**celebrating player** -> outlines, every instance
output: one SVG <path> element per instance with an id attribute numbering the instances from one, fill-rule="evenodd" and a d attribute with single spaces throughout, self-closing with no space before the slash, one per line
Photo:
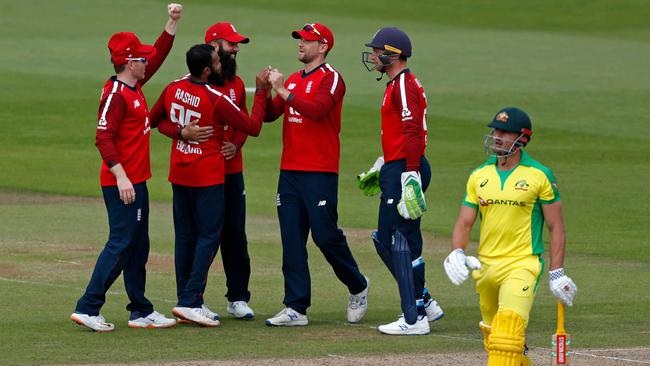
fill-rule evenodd
<path id="1" fill-rule="evenodd" d="M 108 213 L 110 231 L 109 238 L 97 261 L 91 278 L 84 294 L 78 301 L 70 320 L 98 332 L 106 332 L 114 330 L 114 324 L 108 322 L 98 313 L 105 302 L 106 292 L 123 271 L 125 286 L 130 302 L 126 307 L 131 313 L 128 326 L 138 328 L 162 328 L 174 326 L 175 320 L 167 318 L 153 310 L 153 305 L 145 296 L 146 268 L 150 244 L 148 233 L 149 203 L 146 181 L 151 176 L 149 151 L 150 131 L 148 107 L 141 87 L 149 80 L 162 64 L 171 49 L 176 31 L 177 23 L 181 16 L 182 6 L 178 4 L 168 4 L 169 19 L 164 31 L 157 40 L 154 46 L 142 44 L 135 34 L 127 32 L 116 33 L 110 38 L 108 46 L 116 75 L 108 80 L 103 89 L 100 102 L 98 124 L 96 132 L 96 144 L 102 158 L 100 178 L 104 200 Z"/>
<path id="2" fill-rule="evenodd" d="M 394 322 L 379 326 L 378 330 L 384 334 L 399 335 L 415 335 L 428 334 L 430 330 L 429 321 L 439 320 L 445 314 L 425 287 L 425 266 L 421 256 L 423 243 L 420 227 L 420 217 L 427 208 L 424 195 L 431 178 L 430 166 L 424 154 L 426 146 L 426 112 L 427 102 L 423 87 L 407 66 L 407 60 L 411 55 L 412 46 L 408 35 L 398 28 L 386 27 L 377 31 L 368 46 L 374 51 L 362 53 L 364 64 L 369 71 L 376 70 L 381 73 L 380 80 L 385 72 L 390 79 L 384 94 L 381 111 L 382 146 L 384 155 L 378 159 L 372 169 L 375 174 L 379 172 L 378 182 L 381 193 L 377 231 L 372 236 L 377 252 L 397 282 L 401 300 L 402 315 Z"/>
<path id="3" fill-rule="evenodd" d="M 241 319 L 251 319 L 255 314 L 248 304 L 251 296 L 248 287 L 251 271 L 245 228 L 246 216 L 246 201 L 243 171 L 242 149 L 248 135 L 228 124 L 224 126 L 222 153 L 225 158 L 225 180 L 224 184 L 225 212 L 221 249 L 221 255 L 226 278 L 227 294 L 227 312 L 234 317 Z M 221 72 L 212 74 L 210 78 L 211 85 L 218 91 L 226 95 L 243 111 L 247 113 L 245 86 L 241 78 L 236 75 L 237 67 L 236 58 L 239 51 L 239 43 L 246 44 L 250 42 L 249 38 L 239 34 L 233 24 L 226 22 L 218 22 L 208 28 L 205 34 L 205 43 L 210 44 L 219 49 L 221 65 Z"/>
<path id="4" fill-rule="evenodd" d="M 160 122 L 159 131 L 173 138 L 171 152 L 169 180 L 172 184 L 173 196 L 173 211 L 175 234 L 175 261 L 178 302 L 172 313 L 179 318 L 205 326 L 219 326 L 219 316 L 204 305 L 203 294 L 205 290 L 209 268 L 219 247 L 224 223 L 224 158 L 221 152 L 224 127 L 226 123 L 245 133 L 258 136 L 265 111 L 266 93 L 262 88 L 256 95 L 251 118 L 226 96 L 209 86 L 209 76 L 220 72 L 220 60 L 217 49 L 207 43 L 191 47 L 185 55 L 191 77 L 174 81 L 165 88 L 151 113 L 153 125 Z M 193 141 L 184 139 L 183 130 L 191 121 L 199 126 L 212 127 L 213 134 L 204 141 Z"/>
<path id="5" fill-rule="evenodd" d="M 293 74 L 284 83 L 282 74 L 278 70 L 263 71 L 277 95 L 273 100 L 268 100 L 266 121 L 273 121 L 284 113 L 283 132 L 283 148 L 276 202 L 281 231 L 283 250 L 283 271 L 285 288 L 284 309 L 265 323 L 270 326 L 300 326 L 308 324 L 307 309 L 311 303 L 311 292 L 306 243 L 310 229 L 314 241 L 332 267 L 339 280 L 346 285 L 350 293 L 347 312 L 347 321 L 354 323 L 360 321 L 366 313 L 367 307 L 368 280 L 361 274 L 342 231 L 337 225 L 338 178 L 340 150 L 341 111 L 345 85 L 339 73 L 324 61 L 334 45 L 334 38 L 330 29 L 319 23 L 305 25 L 302 29 L 292 32 L 293 38 L 298 39 L 298 59 L 305 65 L 304 69 Z"/>
<path id="6" fill-rule="evenodd" d="M 445 271 L 452 283 L 459 285 L 469 277 L 471 269 L 476 285 L 482 318 L 479 326 L 484 336 L 484 345 L 488 355 L 488 365 L 494 366 L 509 365 L 529 365 L 529 359 L 524 355 L 525 343 L 525 332 L 539 279 L 544 267 L 542 233 L 545 220 L 551 234 L 550 265 L 550 289 L 554 296 L 570 307 L 578 290 L 573 281 L 564 274 L 565 235 L 560 196 L 555 178 L 551 170 L 530 157 L 523 149 L 530 141 L 532 134 L 532 125 L 529 117 L 523 110 L 516 108 L 504 108 L 497 113 L 489 125 L 493 129 L 484 139 L 485 150 L 490 156 L 488 160 L 472 172 L 467 183 L 466 193 L 452 236 L 452 251 L 444 262 Z M 464 252 L 469 242 L 471 229 L 479 212 L 481 217 L 480 238 L 478 253 L 480 261 Z"/>

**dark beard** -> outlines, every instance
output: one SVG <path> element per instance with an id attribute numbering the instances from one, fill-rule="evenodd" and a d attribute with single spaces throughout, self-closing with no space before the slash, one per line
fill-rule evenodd
<path id="1" fill-rule="evenodd" d="M 210 84 L 217 86 L 224 86 L 226 82 L 229 82 L 233 80 L 236 74 L 237 67 L 236 60 L 231 57 L 231 54 L 220 49 L 218 52 L 219 54 L 221 65 L 221 73 L 213 73 L 209 76 L 208 80 Z"/>

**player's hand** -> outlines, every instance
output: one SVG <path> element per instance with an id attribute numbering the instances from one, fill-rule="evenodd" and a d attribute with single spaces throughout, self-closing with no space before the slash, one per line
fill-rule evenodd
<path id="1" fill-rule="evenodd" d="M 256 77 L 256 88 L 259 89 L 269 89 L 272 87 L 271 86 L 268 80 L 271 68 L 271 66 L 267 66 L 258 73 Z"/>
<path id="2" fill-rule="evenodd" d="M 276 90 L 283 88 L 284 84 L 284 78 L 283 74 L 276 69 L 274 69 L 270 71 L 269 75 L 268 80 L 274 90 L 278 91 Z"/>
<path id="3" fill-rule="evenodd" d="M 170 20 L 174 21 L 178 21 L 181 17 L 181 15 L 183 7 L 181 4 L 175 3 L 171 3 L 169 4 L 168 5 L 168 13 Z"/>
<path id="4" fill-rule="evenodd" d="M 384 157 L 380 155 L 376 160 L 374 164 L 368 171 L 360 173 L 357 177 L 359 188 L 363 191 L 364 195 L 369 196 L 373 196 L 377 194 L 380 190 L 380 172 L 381 168 L 384 164 Z"/>
<path id="5" fill-rule="evenodd" d="M 402 191 L 401 198 L 397 206 L 399 214 L 406 219 L 414 220 L 422 216 L 425 211 L 427 211 L 427 207 L 425 199 L 419 172 L 415 171 L 410 171 L 402 173 L 401 177 Z"/>
<path id="6" fill-rule="evenodd" d="M 549 283 L 550 289 L 553 295 L 567 306 L 572 306 L 575 297 L 577 293 L 577 287 L 573 281 L 569 277 L 564 274 L 564 268 L 559 268 L 549 272 Z"/>
<path id="7" fill-rule="evenodd" d="M 448 255 L 444 262 L 445 271 L 452 284 L 459 285 L 469 278 L 470 272 L 469 270 L 477 270 L 481 268 L 480 262 L 476 257 L 470 256 L 466 256 L 463 249 L 457 248 Z"/>
<path id="8" fill-rule="evenodd" d="M 231 142 L 225 141 L 224 140 L 221 150 L 222 155 L 224 156 L 225 160 L 229 160 L 235 157 L 235 156 L 237 152 L 237 146 Z"/>
<path id="9" fill-rule="evenodd" d="M 213 132 L 213 127 L 211 126 L 200 127 L 198 124 L 199 120 L 192 121 L 182 129 L 181 133 L 182 139 L 186 140 L 198 142 L 204 142 L 208 140 L 212 136 Z"/>
<path id="10" fill-rule="evenodd" d="M 117 187 L 119 192 L 120 200 L 125 204 L 131 204 L 135 201 L 136 194 L 133 185 L 129 179 L 126 175 L 117 178 Z"/>

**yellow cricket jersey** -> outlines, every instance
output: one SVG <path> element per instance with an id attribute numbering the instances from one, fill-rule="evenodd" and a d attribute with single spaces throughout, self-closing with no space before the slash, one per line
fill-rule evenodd
<path id="1" fill-rule="evenodd" d="M 518 166 L 509 171 L 501 171 L 497 169 L 497 158 L 493 155 L 485 163 L 474 170 L 468 179 L 466 195 L 462 204 L 479 210 L 481 220 L 480 233 L 479 256 L 490 257 L 500 257 L 521 256 L 544 253 L 542 236 L 544 222 L 541 205 L 548 204 L 561 200 L 552 171 L 541 164 L 522 151 L 521 161 Z"/>

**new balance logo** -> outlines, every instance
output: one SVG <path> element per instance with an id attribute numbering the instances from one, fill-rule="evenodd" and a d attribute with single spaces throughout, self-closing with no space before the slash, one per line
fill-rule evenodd
<path id="1" fill-rule="evenodd" d="M 137 221 L 140 222 L 141 220 L 141 209 L 138 209 L 137 212 Z"/>
<path id="2" fill-rule="evenodd" d="M 394 200 L 395 199 L 390 198 L 392 199 L 388 199 L 387 202 L 388 206 L 389 205 L 393 204 Z"/>
<path id="3" fill-rule="evenodd" d="M 280 194 L 278 193 L 277 192 L 276 199 L 276 206 L 279 206 L 277 207 L 281 206 Z"/>
<path id="4" fill-rule="evenodd" d="M 404 324 L 400 324 L 399 327 L 400 329 L 406 331 L 404 330 L 408 330 L 409 326 L 408 328 L 408 325 Z"/>
<path id="5" fill-rule="evenodd" d="M 297 320 L 298 317 L 297 314 L 289 313 L 287 313 L 287 315 L 293 322 L 293 320 Z"/>
<path id="6" fill-rule="evenodd" d="M 138 108 L 141 104 L 140 103 L 137 99 L 134 101 L 134 109 Z"/>
<path id="7" fill-rule="evenodd" d="M 326 200 L 323 200 L 319 201 L 319 202 L 317 206 L 320 207 L 325 206 L 326 204 Z"/>

